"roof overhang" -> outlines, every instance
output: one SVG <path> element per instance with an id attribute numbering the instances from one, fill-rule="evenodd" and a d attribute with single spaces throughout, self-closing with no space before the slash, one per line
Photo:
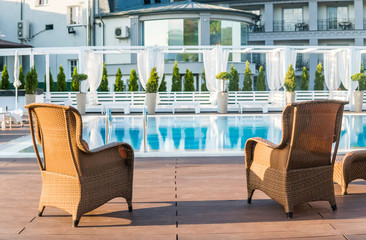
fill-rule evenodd
<path id="1" fill-rule="evenodd" d="M 0 48 L 32 48 L 32 46 L 31 45 L 27 45 L 13 42 L 2 40 L 0 40 Z"/>

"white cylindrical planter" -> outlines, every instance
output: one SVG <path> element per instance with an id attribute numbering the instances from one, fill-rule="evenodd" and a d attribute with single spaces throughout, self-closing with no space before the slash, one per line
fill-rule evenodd
<path id="1" fill-rule="evenodd" d="M 218 103 L 219 107 L 218 112 L 221 113 L 227 113 L 228 103 L 228 92 L 219 92 L 218 95 Z"/>
<path id="2" fill-rule="evenodd" d="M 33 103 L 37 102 L 36 101 L 36 94 L 25 94 L 26 105 Z"/>
<path id="3" fill-rule="evenodd" d="M 354 91 L 354 100 L 355 108 L 355 112 L 362 112 L 363 100 L 363 96 L 364 92 L 362 91 Z"/>
<path id="4" fill-rule="evenodd" d="M 296 97 L 296 93 L 294 92 L 286 92 L 286 104 L 293 104 L 291 103 L 295 102 Z"/>
<path id="5" fill-rule="evenodd" d="M 80 113 L 81 114 L 85 114 L 86 110 L 85 112 L 86 104 L 86 93 L 76 93 L 77 104 L 77 108 Z"/>
<path id="6" fill-rule="evenodd" d="M 156 102 L 157 93 L 146 93 L 146 102 L 147 110 L 148 114 L 155 114 Z"/>

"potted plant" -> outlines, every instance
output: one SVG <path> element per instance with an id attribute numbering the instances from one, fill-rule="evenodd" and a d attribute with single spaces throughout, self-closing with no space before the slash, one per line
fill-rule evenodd
<path id="1" fill-rule="evenodd" d="M 38 84 L 38 75 L 36 71 L 35 66 L 33 66 L 30 71 L 26 74 L 25 91 L 26 92 L 25 96 L 26 100 L 26 104 L 34 103 L 36 99 L 36 95 Z"/>
<path id="2" fill-rule="evenodd" d="M 79 92 L 77 93 L 76 94 L 77 104 L 77 108 L 80 113 L 81 114 L 85 114 L 86 98 L 86 92 L 83 91 L 81 82 L 87 79 L 89 77 L 85 74 L 79 74 L 77 73 L 73 75 L 73 81 L 78 83 L 79 88 Z"/>
<path id="3" fill-rule="evenodd" d="M 354 98 L 355 108 L 355 112 L 361 112 L 362 110 L 363 100 L 363 96 L 364 92 L 362 91 L 360 91 L 360 83 L 366 80 L 366 77 L 364 73 L 362 71 L 361 73 L 357 73 L 351 76 L 351 79 L 354 81 L 358 81 L 359 83 L 358 87 L 357 88 L 355 92 L 354 90 Z"/>
<path id="4" fill-rule="evenodd" d="M 219 107 L 218 112 L 221 113 L 227 113 L 228 99 L 228 93 L 226 90 L 225 82 L 233 77 L 232 76 L 230 73 L 226 72 L 220 72 L 220 73 L 216 75 L 216 79 L 219 79 L 223 81 L 223 87 L 222 92 L 219 92 L 218 95 L 218 103 Z"/>
<path id="5" fill-rule="evenodd" d="M 146 86 L 146 100 L 147 110 L 148 114 L 155 114 L 156 103 L 156 99 L 158 88 L 158 82 L 159 78 L 155 68 L 154 67 L 151 71 L 149 79 Z"/>
<path id="6" fill-rule="evenodd" d="M 290 104 L 294 102 L 296 97 L 295 92 L 297 84 L 295 78 L 294 69 L 292 64 L 290 64 L 285 78 L 284 85 L 286 89 L 286 100 L 287 104 Z"/>

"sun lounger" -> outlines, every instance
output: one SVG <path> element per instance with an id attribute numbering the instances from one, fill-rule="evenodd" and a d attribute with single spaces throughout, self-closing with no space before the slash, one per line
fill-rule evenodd
<path id="1" fill-rule="evenodd" d="M 238 102 L 238 112 L 242 113 L 243 111 L 243 109 L 248 110 L 248 109 L 252 110 L 261 109 L 263 113 L 268 113 L 268 102 L 266 101 L 246 101 L 242 102 Z"/>
<path id="2" fill-rule="evenodd" d="M 179 108 L 192 108 L 194 109 L 196 114 L 200 113 L 200 103 L 198 102 L 183 101 L 181 102 L 173 102 L 172 105 L 172 113 L 174 114 L 176 109 Z"/>
<path id="3" fill-rule="evenodd" d="M 102 107 L 101 112 L 103 114 L 105 113 L 107 108 L 111 109 L 112 110 L 116 110 L 123 109 L 125 115 L 126 114 L 130 114 L 130 108 L 131 106 L 129 102 L 112 102 L 110 103 L 102 103 Z"/>

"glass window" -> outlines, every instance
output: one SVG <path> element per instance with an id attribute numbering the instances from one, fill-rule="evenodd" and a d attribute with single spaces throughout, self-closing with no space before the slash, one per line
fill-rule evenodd
<path id="1" fill-rule="evenodd" d="M 286 31 L 295 31 L 295 25 L 298 23 L 303 23 L 303 13 L 302 8 L 284 8 L 283 11 L 283 30 Z"/>
<path id="2" fill-rule="evenodd" d="M 329 29 L 334 30 L 338 28 L 338 22 L 347 21 L 348 21 L 348 7 L 328 7 L 328 19 Z"/>
<path id="3" fill-rule="evenodd" d="M 3 68 L 5 64 L 5 57 L 4 56 L 0 56 L 0 72 L 4 71 L 3 70 Z"/>
<path id="4" fill-rule="evenodd" d="M 248 24 L 233 21 L 219 20 L 210 20 L 210 45 L 225 45 L 234 46 L 247 45 L 248 41 L 248 30 L 249 32 Z"/>
<path id="5" fill-rule="evenodd" d="M 79 6 L 71 6 L 73 7 L 68 7 L 68 25 L 78 25 L 82 24 L 82 8 Z"/>
<path id="6" fill-rule="evenodd" d="M 71 79 L 73 74 L 73 73 L 75 66 L 78 70 L 78 60 L 74 59 L 71 59 L 67 62 L 69 62 L 69 74 L 68 72 L 69 79 Z"/>
<path id="7" fill-rule="evenodd" d="M 39 0 L 37 1 L 38 5 L 38 6 L 47 5 L 48 4 L 48 0 Z"/>

